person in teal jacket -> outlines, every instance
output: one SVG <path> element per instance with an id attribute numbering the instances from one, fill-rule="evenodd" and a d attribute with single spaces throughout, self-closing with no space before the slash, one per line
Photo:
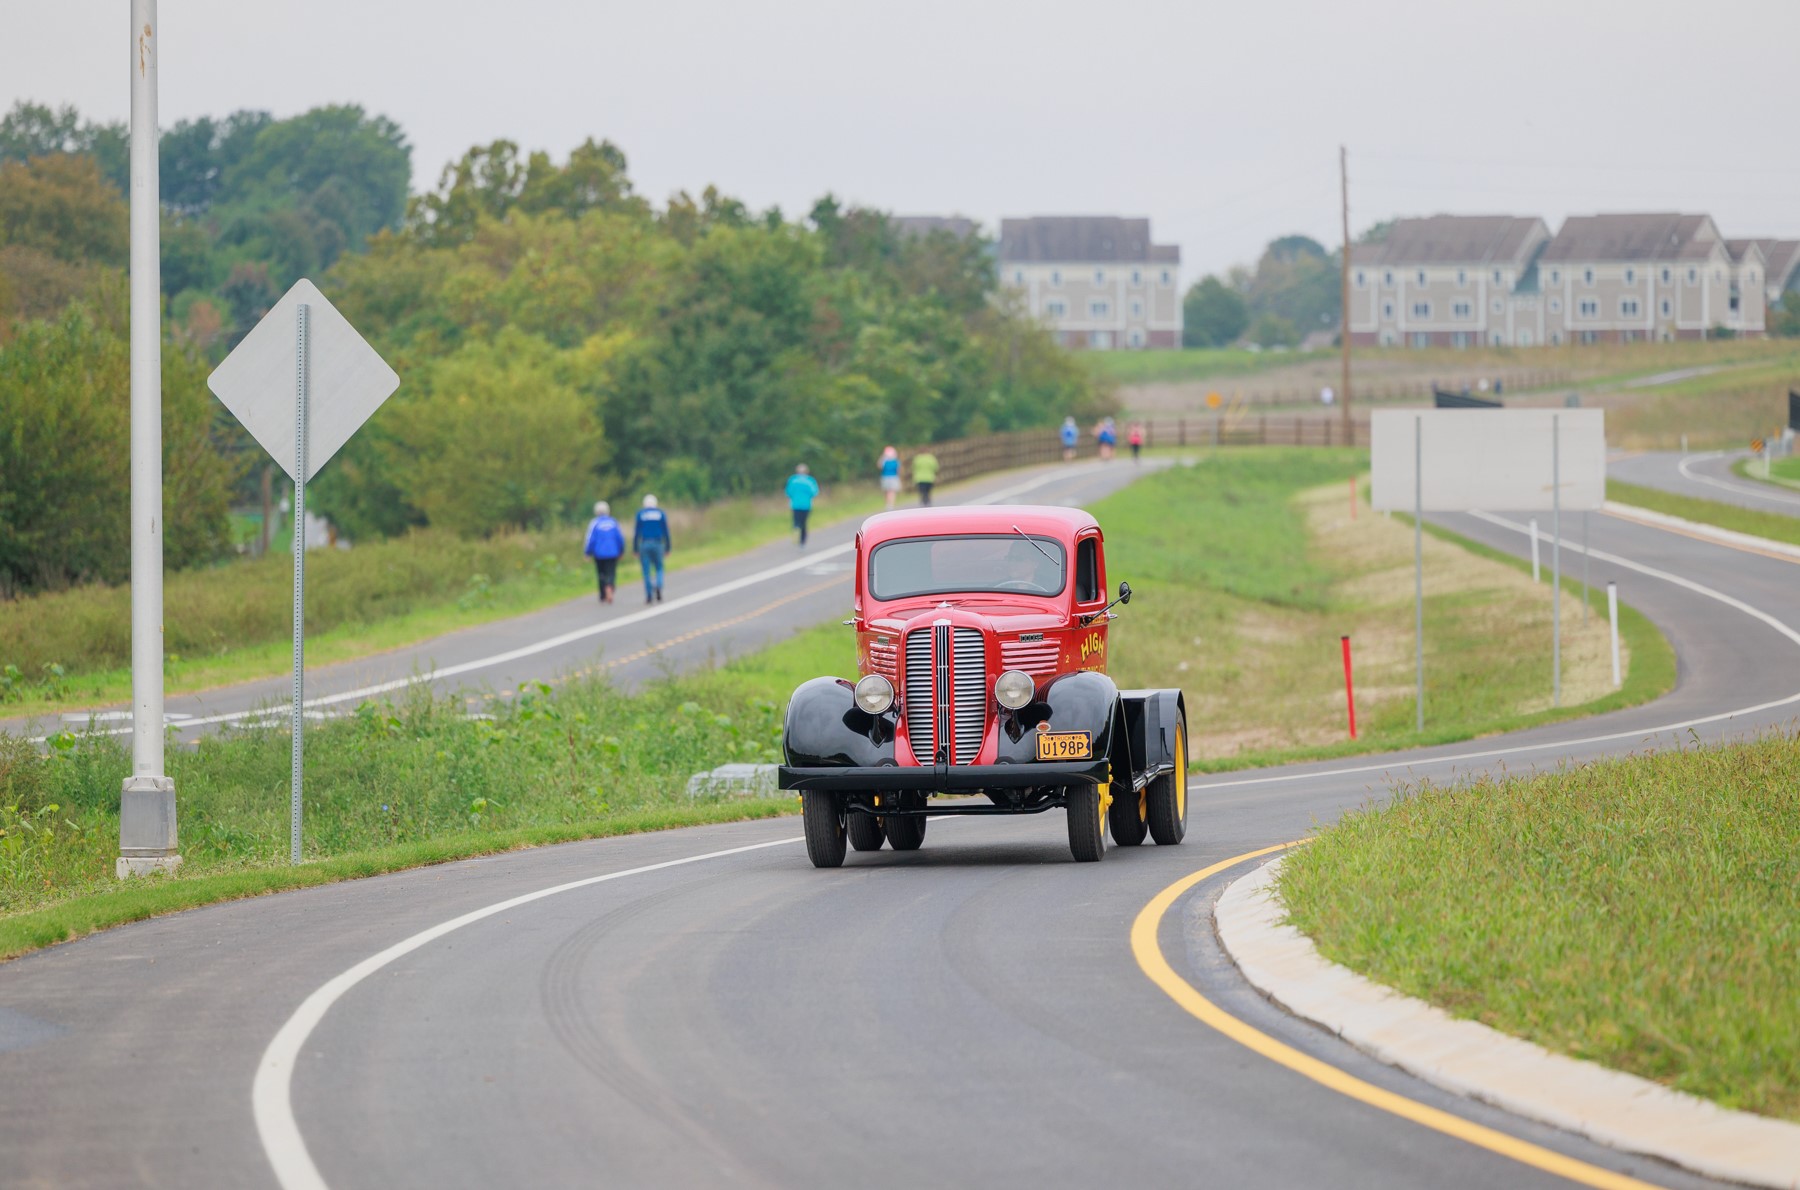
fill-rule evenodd
<path id="1" fill-rule="evenodd" d="M 807 542 L 809 516 L 815 499 L 820 493 L 819 483 L 810 475 L 808 466 L 804 463 L 797 465 L 794 474 L 787 479 L 785 490 L 793 515 L 793 523 L 798 533 L 800 547 L 804 548 Z"/>

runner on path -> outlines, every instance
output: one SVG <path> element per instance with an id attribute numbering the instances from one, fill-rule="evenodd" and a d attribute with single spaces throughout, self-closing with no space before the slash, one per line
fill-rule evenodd
<path id="1" fill-rule="evenodd" d="M 912 469 L 913 479 L 917 489 L 921 506 L 929 506 L 931 502 L 931 494 L 938 478 L 939 461 L 927 448 L 915 455 L 912 461 Z"/>
<path id="2" fill-rule="evenodd" d="M 808 466 L 801 462 L 787 481 L 784 489 L 792 511 L 794 527 L 798 530 L 800 548 L 804 548 L 807 542 L 807 523 L 814 500 L 821 490 L 817 482 L 810 474 Z"/>
<path id="3" fill-rule="evenodd" d="M 587 530 L 584 553 L 595 561 L 599 590 L 599 601 L 603 604 L 614 603 L 617 563 L 626 548 L 619 522 L 611 516 L 608 501 L 598 501 L 594 506 L 595 515 Z"/>
<path id="4" fill-rule="evenodd" d="M 896 447 L 889 445 L 883 449 L 879 463 L 880 487 L 884 494 L 886 507 L 889 511 L 895 508 L 897 497 L 901 488 L 900 461 L 899 453 Z"/>
<path id="5" fill-rule="evenodd" d="M 639 557 L 644 583 L 647 603 L 661 601 L 663 597 L 664 563 L 667 554 L 672 553 L 672 542 L 667 514 L 659 508 L 657 497 L 646 494 L 634 523 L 633 551 Z"/>
<path id="6" fill-rule="evenodd" d="M 1060 431 L 1060 438 L 1065 462 L 1075 461 L 1079 431 L 1074 417 L 1070 416 L 1065 418 Z"/>

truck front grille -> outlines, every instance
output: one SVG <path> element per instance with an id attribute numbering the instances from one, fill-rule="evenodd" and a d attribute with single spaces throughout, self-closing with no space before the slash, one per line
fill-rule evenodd
<path id="1" fill-rule="evenodd" d="M 941 739 L 951 743 L 950 763 L 972 763 L 978 756 L 985 732 L 988 701 L 983 633 L 975 628 L 956 628 L 942 622 L 913 630 L 906 636 L 904 698 L 908 735 L 915 756 L 922 764 L 934 763 Z"/>

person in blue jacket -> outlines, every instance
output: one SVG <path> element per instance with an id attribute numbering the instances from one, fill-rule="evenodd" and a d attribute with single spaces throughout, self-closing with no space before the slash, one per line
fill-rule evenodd
<path id="1" fill-rule="evenodd" d="M 646 494 L 634 524 L 633 551 L 639 558 L 643 576 L 647 603 L 661 601 L 663 596 L 664 562 L 666 555 L 672 552 L 672 542 L 667 514 L 659 508 L 657 497 Z"/>
<path id="2" fill-rule="evenodd" d="M 800 547 L 804 548 L 807 541 L 807 525 L 814 500 L 819 494 L 820 488 L 816 480 L 810 475 L 808 466 L 803 463 L 797 466 L 794 474 L 789 477 L 785 486 L 785 493 L 789 501 L 793 516 L 793 524 L 798 531 Z"/>
<path id="3" fill-rule="evenodd" d="M 584 553 L 595 562 L 599 589 L 599 599 L 602 604 L 614 603 L 617 562 L 624 552 L 625 544 L 619 523 L 610 514 L 610 506 L 605 500 L 594 504 L 594 517 L 587 530 Z"/>
<path id="4" fill-rule="evenodd" d="M 1060 431 L 1060 439 L 1063 451 L 1064 461 L 1074 461 L 1076 453 L 1079 431 L 1074 417 L 1070 416 L 1065 418 Z"/>

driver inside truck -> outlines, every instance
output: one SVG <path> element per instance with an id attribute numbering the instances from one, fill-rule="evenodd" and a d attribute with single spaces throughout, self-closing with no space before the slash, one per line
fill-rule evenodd
<path id="1" fill-rule="evenodd" d="M 1006 589 L 1025 590 L 1044 595 L 1053 594 L 1061 588 L 1061 567 L 1052 557 L 1046 556 L 1045 548 L 1034 542 L 1021 540 L 1009 543 L 1004 563 L 1005 577 L 1002 584 Z"/>

